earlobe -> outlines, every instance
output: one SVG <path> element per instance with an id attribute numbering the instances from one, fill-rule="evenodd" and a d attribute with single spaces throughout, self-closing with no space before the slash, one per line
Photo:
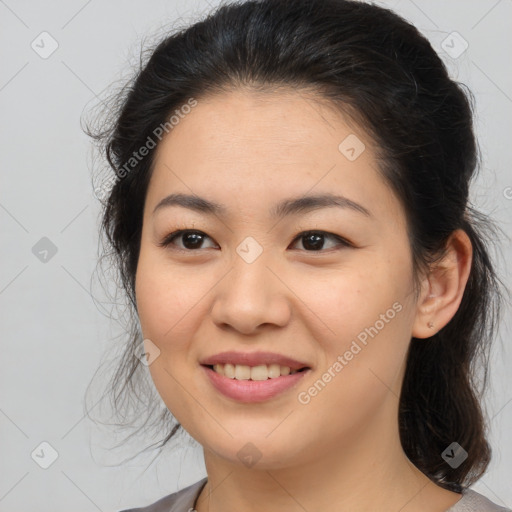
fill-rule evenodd
<path id="1" fill-rule="evenodd" d="M 470 273 L 472 258 L 472 248 L 470 239 L 464 231 L 459 229 L 454 231 L 447 242 L 444 256 L 431 267 L 429 274 L 425 278 L 422 284 L 422 292 L 418 298 L 417 311 L 411 335 L 416 338 L 429 338 L 435 334 L 451 320 L 459 308 Z"/>
<path id="2" fill-rule="evenodd" d="M 437 303 L 440 293 L 433 290 L 436 285 L 434 272 L 431 271 L 429 275 L 425 277 L 422 286 L 422 291 L 418 299 L 416 317 L 413 327 L 412 336 L 418 338 L 428 338 L 435 334 L 439 329 L 435 322 L 437 307 Z"/>

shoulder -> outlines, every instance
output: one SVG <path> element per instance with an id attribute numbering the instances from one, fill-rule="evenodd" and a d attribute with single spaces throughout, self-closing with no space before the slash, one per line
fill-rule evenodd
<path id="1" fill-rule="evenodd" d="M 201 480 L 181 490 L 166 496 L 147 506 L 139 508 L 126 509 L 119 512 L 188 512 L 193 510 L 195 502 L 207 480 L 207 476 Z"/>
<path id="2" fill-rule="evenodd" d="M 511 512 L 511 508 L 502 507 L 493 502 L 483 495 L 471 489 L 467 488 L 462 491 L 462 498 L 445 512 Z"/>

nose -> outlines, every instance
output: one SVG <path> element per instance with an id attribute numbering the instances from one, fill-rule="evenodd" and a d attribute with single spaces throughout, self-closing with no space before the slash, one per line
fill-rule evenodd
<path id="1" fill-rule="evenodd" d="M 283 327 L 289 322 L 291 315 L 291 308 L 290 291 L 279 277 L 279 272 L 269 266 L 269 262 L 262 256 L 250 264 L 237 256 L 234 261 L 232 270 L 214 289 L 215 294 L 211 311 L 212 320 L 222 329 L 232 329 L 246 335 L 253 334 L 271 326 Z"/>

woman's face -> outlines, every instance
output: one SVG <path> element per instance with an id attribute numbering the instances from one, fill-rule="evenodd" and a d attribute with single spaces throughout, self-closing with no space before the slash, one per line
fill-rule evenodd
<path id="1" fill-rule="evenodd" d="M 199 101 L 162 140 L 157 149 L 154 171 L 148 188 L 136 282 L 137 307 L 147 350 L 154 353 L 149 369 L 163 401 L 182 426 L 211 453 L 238 464 L 258 460 L 259 467 L 285 467 L 320 458 L 337 450 L 355 449 L 363 435 L 381 440 L 397 432 L 397 408 L 406 355 L 416 314 L 411 259 L 404 214 L 400 203 L 380 176 L 370 138 L 312 96 L 291 90 L 264 94 L 239 90 Z M 224 376 L 201 364 L 223 352 L 239 352 L 245 365 L 216 367 Z M 278 356 L 296 361 L 308 370 L 287 375 L 286 365 Z M 244 354 L 271 352 L 277 359 L 243 360 Z M 177 201 L 160 202 L 172 194 L 190 196 L 187 207 Z M 168 236 L 179 229 L 193 231 L 172 239 Z M 246 380 L 255 366 L 253 377 L 267 380 Z M 206 202 L 220 206 L 214 213 Z M 220 360 L 236 362 L 232 354 Z"/>

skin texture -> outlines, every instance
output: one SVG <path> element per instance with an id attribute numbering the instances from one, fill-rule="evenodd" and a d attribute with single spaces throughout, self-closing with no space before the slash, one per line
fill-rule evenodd
<path id="1" fill-rule="evenodd" d="M 209 481 L 195 506 L 198 511 L 348 510 L 353 511 L 443 512 L 461 497 L 434 484 L 406 458 L 398 438 L 398 402 L 410 337 L 428 338 L 452 319 L 460 303 L 471 263 L 471 244 L 462 231 L 454 232 L 446 258 L 427 276 L 423 276 L 420 291 L 414 293 L 411 255 L 403 207 L 380 175 L 369 136 L 311 94 L 290 90 L 268 93 L 240 89 L 203 99 L 158 145 L 144 211 L 142 239 L 136 281 L 137 306 L 144 338 L 150 339 L 161 352 L 149 368 L 160 397 L 184 428 L 203 446 Z M 313 370 L 294 388 L 263 403 L 247 404 L 228 399 L 213 388 L 198 361 L 226 350 L 278 352 L 307 363 Z M 348 208 L 322 208 L 277 220 L 270 217 L 269 209 L 283 199 L 321 193 L 341 194 L 370 210 L 370 217 Z M 308 390 L 366 328 L 373 325 L 397 302 L 401 309 L 306 405 L 298 402 L 298 393 Z M 226 217 L 204 214 L 177 206 L 153 210 L 160 200 L 172 193 L 194 194 L 224 205 L 228 212 Z M 199 230 L 207 235 L 198 249 L 185 249 L 183 236 L 166 248 L 157 244 L 177 229 Z M 351 243 L 347 247 L 326 234 L 323 246 L 311 249 L 299 234 L 307 229 L 336 234 Z M 352 133 L 367 147 L 356 160 L 350 161 L 337 148 Z M 248 264 L 235 250 L 250 235 L 264 250 L 256 260 Z M 236 454 L 250 441 L 262 456 L 253 467 L 246 467 Z"/>

